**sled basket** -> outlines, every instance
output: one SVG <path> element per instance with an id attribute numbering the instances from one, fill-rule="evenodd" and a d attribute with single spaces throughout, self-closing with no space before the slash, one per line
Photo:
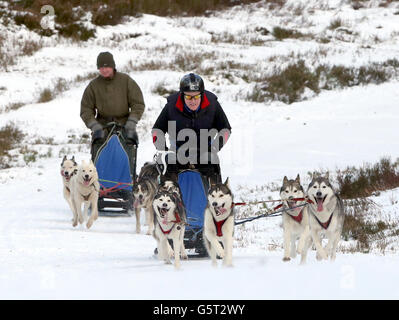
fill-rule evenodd
<path id="1" fill-rule="evenodd" d="M 99 216 L 130 216 L 129 212 L 132 207 L 132 189 L 136 168 L 137 146 L 133 144 L 127 144 L 120 130 L 114 125 L 106 141 L 99 149 L 95 158 L 95 164 L 98 173 L 100 185 L 100 191 L 98 203 Z"/>

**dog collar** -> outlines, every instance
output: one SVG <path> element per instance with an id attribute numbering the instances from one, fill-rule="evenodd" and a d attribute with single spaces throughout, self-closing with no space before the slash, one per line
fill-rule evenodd
<path id="1" fill-rule="evenodd" d="M 158 223 L 158 224 L 163 234 L 167 234 L 166 235 L 170 233 L 175 225 L 175 223 L 173 224 L 171 228 L 167 231 L 164 230 L 159 222 Z"/>

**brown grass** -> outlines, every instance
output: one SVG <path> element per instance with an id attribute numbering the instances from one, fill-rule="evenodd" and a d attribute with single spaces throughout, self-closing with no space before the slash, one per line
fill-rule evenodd
<path id="1" fill-rule="evenodd" d="M 339 187 L 339 193 L 343 199 L 352 199 L 369 196 L 376 192 L 387 190 L 399 187 L 399 158 L 394 162 L 388 157 L 384 157 L 377 163 L 372 165 L 368 163 L 359 168 L 351 167 L 347 167 L 346 169 L 337 172 L 337 180 Z"/>
<path id="2" fill-rule="evenodd" d="M 0 168 L 2 169 L 10 167 L 9 162 L 10 158 L 9 151 L 17 147 L 25 135 L 14 123 L 10 123 L 0 129 Z"/>
<path id="3" fill-rule="evenodd" d="M 78 40 L 84 41 L 94 36 L 94 31 L 86 28 L 78 21 L 88 12 L 92 13 L 92 23 L 99 26 L 108 25 L 115 25 L 121 23 L 125 16 L 137 16 L 144 13 L 162 16 L 196 16 L 205 15 L 212 11 L 221 10 L 236 5 L 237 2 L 229 0 L 124 0 L 110 0 L 90 1 L 74 0 L 70 1 L 56 0 L 23 0 L 16 2 L 10 2 L 9 5 L 11 9 L 21 12 L 14 17 L 17 24 L 24 25 L 29 29 L 46 36 L 53 34 L 46 29 L 41 29 L 40 22 L 43 16 L 40 11 L 45 4 L 54 7 L 56 27 L 61 35 Z M 238 3 L 243 4 L 258 2 L 260 0 L 242 0 Z"/>

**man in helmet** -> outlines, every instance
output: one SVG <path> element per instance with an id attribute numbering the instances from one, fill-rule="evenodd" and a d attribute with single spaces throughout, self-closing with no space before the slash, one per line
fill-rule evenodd
<path id="1" fill-rule="evenodd" d="M 85 124 L 92 132 L 92 158 L 94 162 L 99 147 L 103 144 L 108 133 L 105 125 L 110 122 L 115 122 L 124 127 L 124 134 L 127 141 L 128 145 L 138 144 L 138 137 L 136 131 L 136 124 L 140 120 L 145 108 L 142 92 L 137 84 L 129 75 L 116 71 L 115 62 L 110 52 L 101 52 L 97 58 L 97 67 L 100 73 L 98 77 L 91 81 L 85 90 L 81 102 L 81 108 L 80 115 Z"/>
<path id="2" fill-rule="evenodd" d="M 168 171 L 167 175 L 175 181 L 177 178 L 177 170 L 187 168 L 196 168 L 204 175 L 209 178 L 211 183 L 221 182 L 219 160 L 217 154 L 227 141 L 231 131 L 231 127 L 227 118 L 216 96 L 212 93 L 204 89 L 204 81 L 200 76 L 192 73 L 186 75 L 181 79 L 179 92 L 173 94 L 167 98 L 167 102 L 155 123 L 152 131 L 153 141 L 157 150 L 163 151 L 167 150 L 165 136 L 167 132 L 169 136 L 171 150 L 175 152 L 176 156 L 172 156 L 168 155 Z"/>

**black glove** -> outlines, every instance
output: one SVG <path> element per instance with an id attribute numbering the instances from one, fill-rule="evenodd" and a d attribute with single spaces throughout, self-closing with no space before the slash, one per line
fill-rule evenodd
<path id="1" fill-rule="evenodd" d="M 90 128 L 92 131 L 92 141 L 94 142 L 96 140 L 100 139 L 104 139 L 105 135 L 103 127 L 100 123 L 97 122 L 92 126 Z"/>
<path id="2" fill-rule="evenodd" d="M 129 140 L 131 140 L 134 144 L 138 145 L 138 136 L 136 130 L 136 126 L 137 122 L 131 119 L 128 119 L 125 125 L 126 138 Z"/>

